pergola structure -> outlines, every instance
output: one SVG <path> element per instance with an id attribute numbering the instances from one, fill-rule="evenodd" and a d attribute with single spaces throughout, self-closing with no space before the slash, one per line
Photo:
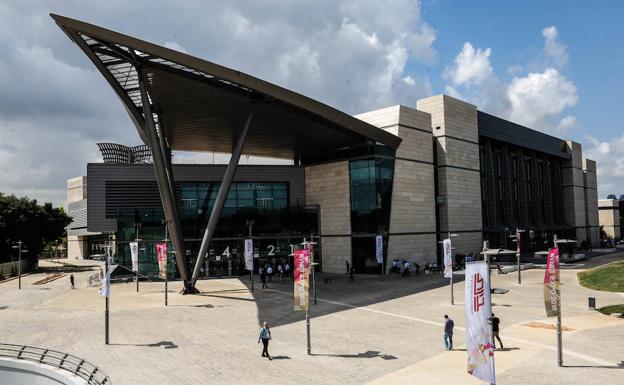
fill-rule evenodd
<path id="1" fill-rule="evenodd" d="M 317 159 L 326 155 L 338 154 L 342 150 L 353 146 L 380 143 L 394 150 L 398 147 L 401 139 L 394 135 L 317 101 L 246 74 L 176 51 L 74 19 L 51 14 L 55 22 L 88 57 L 108 82 L 122 102 L 140 137 L 151 150 L 154 168 L 168 228 L 175 251 L 176 262 L 187 293 L 195 292 L 195 284 L 225 202 L 241 154 L 291 159 L 298 165 L 303 159 Z M 171 159 L 171 150 L 198 151 L 212 151 L 232 154 L 219 189 L 215 204 L 210 216 L 192 275 L 188 273 L 180 222 L 176 204 Z"/>

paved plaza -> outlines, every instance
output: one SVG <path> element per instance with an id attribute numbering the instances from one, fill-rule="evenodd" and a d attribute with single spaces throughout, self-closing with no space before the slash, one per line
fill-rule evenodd
<path id="1" fill-rule="evenodd" d="M 46 274 L 34 274 L 23 277 L 23 290 L 18 291 L 16 279 L 0 284 L 0 342 L 33 345 L 64 351 L 84 358 L 101 367 L 115 384 L 474 384 L 481 383 L 465 373 L 466 355 L 464 344 L 463 282 L 457 278 L 455 286 L 455 306 L 451 306 L 449 282 L 438 275 L 402 277 L 394 274 L 381 281 L 375 276 L 356 276 L 356 283 L 347 283 L 347 276 L 318 274 L 318 305 L 312 305 L 312 356 L 307 356 L 304 313 L 292 311 L 292 283 L 269 282 L 270 289 L 250 291 L 248 278 L 207 280 L 199 283 L 202 295 L 179 296 L 180 282 L 169 282 L 169 307 L 164 306 L 163 283 L 142 283 L 138 294 L 133 283 L 113 285 L 111 301 L 111 345 L 104 345 L 103 315 L 104 301 L 96 287 L 87 287 L 87 279 L 94 271 L 75 272 L 77 288 L 71 291 L 67 277 L 42 285 L 31 285 Z M 577 270 L 624 257 L 620 254 L 600 257 L 562 269 L 563 324 L 570 330 L 564 333 L 564 368 L 557 368 L 555 331 L 549 328 L 556 320 L 545 318 L 542 294 L 543 269 L 522 271 L 522 285 L 516 284 L 517 274 L 492 275 L 493 287 L 509 289 L 509 293 L 493 295 L 494 311 L 501 320 L 501 336 L 506 348 L 495 353 L 498 384 L 624 384 L 624 321 L 588 309 L 587 298 L 594 295 L 599 306 L 622 303 L 624 296 L 620 293 L 597 292 L 580 287 L 576 279 Z M 261 346 L 256 343 L 259 323 L 265 320 L 271 323 L 273 338 L 269 351 L 276 358 L 272 361 L 260 357 Z M 455 351 L 444 351 L 442 332 L 444 313 L 456 320 Z M 332 284 L 323 283 L 326 277 L 332 278 Z M 41 262 L 45 266 L 55 266 L 49 262 Z"/>

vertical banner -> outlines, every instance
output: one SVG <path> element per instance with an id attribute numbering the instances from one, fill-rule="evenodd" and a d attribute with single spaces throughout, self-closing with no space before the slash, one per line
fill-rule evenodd
<path id="1" fill-rule="evenodd" d="M 383 262 L 383 238 L 381 235 L 377 235 L 379 236 L 376 236 L 376 257 L 377 263 L 382 264 Z"/>
<path id="2" fill-rule="evenodd" d="M 253 240 L 251 239 L 245 239 L 245 249 L 244 254 L 245 260 L 246 270 L 250 271 L 253 270 Z"/>
<path id="3" fill-rule="evenodd" d="M 447 278 L 451 278 L 453 265 L 452 256 L 452 246 L 451 239 L 444 239 L 443 242 L 444 268 L 444 277 Z"/>
<path id="4" fill-rule="evenodd" d="M 138 267 L 138 257 L 139 251 L 138 246 L 138 242 L 130 242 L 129 244 L 131 253 L 132 269 L 132 271 L 137 272 L 138 272 L 139 268 Z"/>
<path id="5" fill-rule="evenodd" d="M 306 310 L 307 312 L 309 305 L 309 268 L 310 264 L 309 255 L 309 250 L 301 249 L 295 251 L 294 256 L 294 311 Z"/>
<path id="6" fill-rule="evenodd" d="M 560 283 L 559 260 L 559 252 L 557 247 L 549 250 L 546 268 L 544 278 L 544 300 L 547 317 L 558 316 L 560 309 Z"/>
<path id="7" fill-rule="evenodd" d="M 165 279 L 166 279 L 167 275 L 167 242 L 157 242 L 156 247 L 158 264 L 159 268 L 159 277 Z"/>
<path id="8" fill-rule="evenodd" d="M 106 254 L 106 258 L 105 271 L 104 277 L 101 283 L 100 294 L 105 297 L 110 297 L 110 280 L 112 260 L 112 256 L 110 250 L 110 246 L 108 246 Z"/>
<path id="9" fill-rule="evenodd" d="M 465 296 L 466 330 L 466 347 L 468 356 L 467 363 L 467 372 L 483 381 L 495 384 L 495 374 L 494 357 L 492 341 L 492 330 L 489 320 L 491 316 L 491 301 L 488 265 L 483 260 L 466 264 Z"/>

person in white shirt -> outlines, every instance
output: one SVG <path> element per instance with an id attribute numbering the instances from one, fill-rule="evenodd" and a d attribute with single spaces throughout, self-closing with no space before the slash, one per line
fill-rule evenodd
<path id="1" fill-rule="evenodd" d="M 268 281 L 271 282 L 272 282 L 273 270 L 272 265 L 269 265 L 267 268 Z"/>
<path id="2" fill-rule="evenodd" d="M 410 270 L 409 272 L 410 265 L 408 261 L 404 261 L 403 268 L 403 276 L 410 276 Z"/>

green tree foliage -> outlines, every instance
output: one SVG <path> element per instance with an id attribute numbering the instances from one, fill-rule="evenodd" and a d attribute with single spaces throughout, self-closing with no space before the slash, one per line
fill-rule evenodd
<path id="1" fill-rule="evenodd" d="M 18 251 L 12 248 L 20 239 L 25 247 L 29 252 L 22 255 L 23 258 L 34 259 L 44 249 L 45 245 L 59 240 L 65 233 L 65 227 L 71 222 L 71 218 L 66 215 L 63 208 L 54 208 L 51 203 L 38 204 L 36 200 L 25 197 L 21 198 L 0 193 L 0 262 L 4 262 L 17 259 Z"/>

